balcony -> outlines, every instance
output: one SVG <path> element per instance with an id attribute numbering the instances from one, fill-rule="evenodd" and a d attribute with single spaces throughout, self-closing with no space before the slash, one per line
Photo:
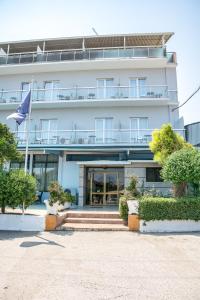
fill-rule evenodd
<path id="1" fill-rule="evenodd" d="M 137 145 L 148 145 L 152 138 L 152 133 L 153 129 L 139 129 L 141 130 L 133 129 L 115 129 L 111 130 L 64 130 L 44 131 L 40 130 L 36 131 L 29 131 L 29 141 L 30 147 L 33 146 L 43 147 L 46 146 L 61 146 L 66 147 L 72 145 L 79 145 L 84 146 L 95 145 L 99 146 L 104 145 L 128 145 L 132 146 Z M 19 146 L 25 146 L 26 142 L 25 137 L 26 136 L 24 131 L 19 131 L 14 133 L 15 135 Z M 184 130 L 178 129 L 173 129 L 178 133 L 184 137 Z"/>
<path id="2" fill-rule="evenodd" d="M 157 85 L 151 86 L 147 86 L 135 87 L 125 86 L 99 87 L 79 87 L 69 88 L 47 89 L 32 89 L 32 102 L 53 103 L 57 103 L 82 102 L 93 102 L 96 100 L 123 100 L 121 101 L 130 100 L 140 100 L 138 101 L 147 100 L 162 100 L 166 99 L 176 101 L 177 92 L 168 90 L 168 86 L 163 86 Z M 9 91 L 1 90 L 0 93 L 0 103 L 8 104 L 13 103 L 20 103 L 28 91 L 16 90 Z"/>
<path id="3" fill-rule="evenodd" d="M 120 58 L 118 59 L 135 58 L 166 58 L 167 62 L 172 63 L 176 63 L 175 53 L 170 52 L 166 52 L 165 48 L 159 47 L 132 47 L 128 48 L 114 48 L 96 49 L 74 50 L 59 50 L 39 52 L 28 52 L 16 53 L 0 55 L 0 65 L 25 64 L 43 63 L 52 62 L 75 61 L 92 60 L 113 59 Z"/>

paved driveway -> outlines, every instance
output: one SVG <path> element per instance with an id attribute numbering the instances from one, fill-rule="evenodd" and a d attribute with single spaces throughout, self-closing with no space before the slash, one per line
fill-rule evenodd
<path id="1" fill-rule="evenodd" d="M 19 300 L 25 299 L 29 300 L 52 299 L 75 299 L 80 300 L 93 299 L 160 299 L 188 299 L 200 300 L 200 234 L 144 235 L 128 232 L 77 232 L 73 233 L 61 232 L 36 234 L 32 233 L 16 233 L 0 232 L 0 299 Z"/>

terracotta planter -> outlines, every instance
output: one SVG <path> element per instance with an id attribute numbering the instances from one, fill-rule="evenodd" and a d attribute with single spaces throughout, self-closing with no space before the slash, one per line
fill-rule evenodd
<path id="1" fill-rule="evenodd" d="M 62 224 L 63 224 L 64 219 L 66 218 L 66 214 L 65 214 L 61 216 L 57 215 L 46 215 L 45 220 L 45 230 L 48 231 L 52 231 L 54 230 Z"/>
<path id="2" fill-rule="evenodd" d="M 128 226 L 130 231 L 138 231 L 139 229 L 139 219 L 138 215 L 134 214 L 136 215 L 128 215 Z"/>

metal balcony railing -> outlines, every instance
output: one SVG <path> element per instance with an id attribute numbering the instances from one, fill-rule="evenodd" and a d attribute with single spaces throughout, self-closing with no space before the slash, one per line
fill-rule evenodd
<path id="1" fill-rule="evenodd" d="M 91 101 L 97 99 L 120 99 L 124 100 L 129 99 L 164 99 L 168 98 L 176 101 L 176 91 L 169 91 L 167 86 L 153 85 L 155 86 L 147 86 L 135 87 L 123 86 L 101 87 L 80 87 L 68 88 L 46 89 L 32 89 L 32 101 L 35 102 L 41 101 L 42 102 L 59 102 L 75 100 L 89 100 Z M 4 90 L 0 90 L 0 103 L 10 103 L 21 102 L 24 97 L 28 91 L 17 90 L 12 90 L 8 91 Z"/>
<path id="2" fill-rule="evenodd" d="M 175 62 L 175 57 L 173 53 L 166 52 L 166 49 L 157 47 L 133 47 L 125 49 L 121 48 L 90 49 L 76 50 L 59 50 L 39 52 L 30 52 L 16 53 L 0 55 L 0 65 L 21 64 L 43 63 L 50 62 L 72 61 L 85 60 L 107 59 L 118 58 L 161 58 L 166 57 L 168 62 Z"/>
<path id="3" fill-rule="evenodd" d="M 32 145 L 87 145 L 95 144 L 96 145 L 119 145 L 123 144 L 134 145 L 147 145 L 151 141 L 153 129 L 114 129 L 110 130 L 54 130 L 50 131 L 38 130 L 29 132 L 29 143 Z M 26 137 L 25 131 L 16 131 L 15 134 L 19 145 L 25 145 L 26 141 L 25 137 Z M 180 129 L 173 129 L 178 133 L 184 137 L 184 130 Z"/>

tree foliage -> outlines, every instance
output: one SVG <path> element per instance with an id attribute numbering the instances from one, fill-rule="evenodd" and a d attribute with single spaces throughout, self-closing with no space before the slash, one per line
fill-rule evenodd
<path id="1" fill-rule="evenodd" d="M 171 124 L 164 124 L 159 131 L 157 128 L 153 133 L 152 136 L 152 140 L 149 144 L 150 148 L 154 155 L 154 160 L 158 162 L 160 165 L 164 165 L 165 162 L 168 157 L 174 152 L 183 148 L 189 148 L 189 149 L 193 148 L 192 145 L 188 144 L 181 135 L 178 134 L 173 131 Z"/>
<path id="2" fill-rule="evenodd" d="M 188 149 L 184 148 L 178 151 L 177 151 L 169 156 L 165 163 L 161 172 L 162 176 L 165 181 L 170 181 L 177 187 L 181 188 L 181 184 L 183 189 L 183 193 L 184 195 L 186 185 L 187 183 L 196 184 L 198 185 L 200 181 L 200 152 L 194 149 Z M 181 191 L 179 191 L 178 195 L 181 196 Z"/>
<path id="3" fill-rule="evenodd" d="M 8 129 L 7 125 L 3 124 L 0 123 L 0 167 L 2 167 L 3 163 L 6 161 L 19 159 L 21 156 L 20 152 L 17 149 L 17 143 L 15 139 L 14 134 L 10 132 L 9 127 Z"/>
<path id="4" fill-rule="evenodd" d="M 22 170 L 15 170 L 7 172 L 1 169 L 0 172 L 0 204 L 2 212 L 3 213 L 5 213 L 5 207 L 12 207 L 10 208 L 22 207 L 24 201 L 24 204 L 25 208 L 26 208 L 36 200 L 36 179 L 32 176 L 29 174 L 24 174 L 26 173 Z"/>
<path id="5" fill-rule="evenodd" d="M 53 182 L 52 181 L 48 188 L 49 193 L 50 191 L 50 196 L 49 205 L 52 206 L 53 206 L 54 203 L 58 203 L 60 205 L 64 205 L 66 201 L 67 202 L 74 202 L 75 198 L 74 196 L 69 193 L 65 192 L 64 191 L 61 185 L 56 181 Z"/>

